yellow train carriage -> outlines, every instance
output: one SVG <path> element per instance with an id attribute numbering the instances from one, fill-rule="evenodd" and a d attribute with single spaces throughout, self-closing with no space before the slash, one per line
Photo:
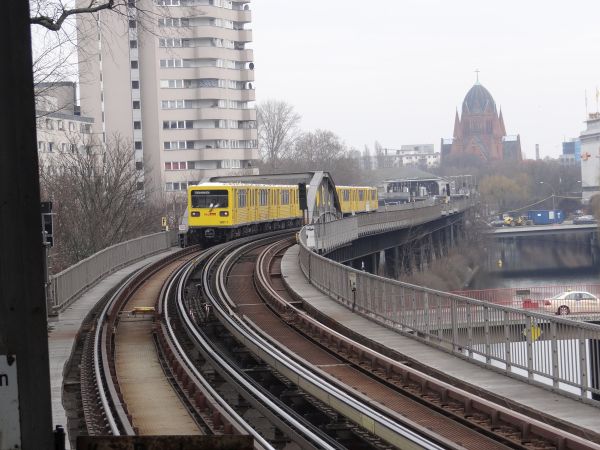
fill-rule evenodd
<path id="1" fill-rule="evenodd" d="M 293 185 L 267 185 L 212 183 L 205 183 L 188 187 L 188 225 L 187 238 L 189 244 L 205 242 L 222 242 L 231 239 L 275 229 L 281 229 L 295 227 L 301 225 L 302 214 L 298 205 L 298 187 Z"/>
<path id="2" fill-rule="evenodd" d="M 372 187 L 356 186 L 337 186 L 336 188 L 343 215 L 352 215 L 360 213 L 371 212 L 376 211 L 378 206 L 378 198 L 377 189 Z"/>

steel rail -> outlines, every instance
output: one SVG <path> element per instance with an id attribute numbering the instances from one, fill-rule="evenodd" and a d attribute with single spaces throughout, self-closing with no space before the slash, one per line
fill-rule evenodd
<path id="1" fill-rule="evenodd" d="M 145 269 L 141 269 L 129 277 L 126 282 L 122 284 L 112 296 L 103 308 L 96 322 L 96 328 L 94 340 L 93 360 L 96 383 L 104 412 L 110 428 L 111 434 L 117 436 L 121 435 L 121 430 L 127 435 L 135 435 L 134 430 L 121 403 L 118 399 L 118 395 L 111 376 L 106 345 L 107 332 L 106 328 L 107 312 L 133 281 L 135 277 L 142 273 Z M 112 412 L 114 407 L 116 414 Z"/>
<path id="2" fill-rule="evenodd" d="M 357 354 L 362 354 L 374 365 L 402 374 L 404 378 L 409 378 L 435 392 L 448 398 L 458 400 L 465 405 L 469 404 L 472 411 L 479 411 L 486 415 L 495 415 L 510 424 L 520 426 L 523 434 L 536 434 L 542 438 L 554 441 L 558 446 L 561 442 L 569 447 L 574 446 L 580 449 L 600 450 L 600 445 L 576 435 L 553 426 L 466 391 L 458 387 L 437 379 L 414 368 L 401 363 L 374 350 L 327 326 L 282 298 L 268 283 L 268 275 L 264 272 L 268 264 L 267 258 L 276 253 L 288 244 L 284 242 L 276 242 L 262 252 L 257 259 L 256 279 L 260 287 L 276 304 L 272 306 L 282 311 L 292 312 L 298 320 L 307 324 L 312 328 L 320 330 L 317 334 L 329 336 L 339 342 L 344 342 L 347 348 L 353 348 Z"/>
<path id="3" fill-rule="evenodd" d="M 268 450 L 275 449 L 229 405 L 206 380 L 198 370 L 181 345 L 176 336 L 168 306 L 171 298 L 173 297 L 172 292 L 175 291 L 176 298 L 182 296 L 184 290 L 185 282 L 191 272 L 199 262 L 208 257 L 211 251 L 207 251 L 202 256 L 191 261 L 180 268 L 172 276 L 167 285 L 162 301 L 164 318 L 164 322 L 172 344 L 176 347 L 180 357 L 186 365 L 187 369 L 191 372 L 206 394 L 211 397 L 206 399 L 212 401 L 228 414 L 232 422 L 237 423 L 238 427 L 242 429 L 254 438 L 254 448 Z M 178 298 L 178 305 L 181 298 Z"/>
<path id="4" fill-rule="evenodd" d="M 184 282 L 182 281 L 178 298 L 179 311 L 185 322 L 188 330 L 196 341 L 219 366 L 225 369 L 234 382 L 244 387 L 250 394 L 267 408 L 275 413 L 282 423 L 287 424 L 292 430 L 296 430 L 296 436 L 306 443 L 302 446 L 317 446 L 317 448 L 335 450 L 341 447 L 331 439 L 323 439 L 312 429 L 296 418 L 294 414 L 289 413 L 250 381 L 243 375 L 215 350 L 212 346 L 197 329 L 183 303 L 183 290 Z M 221 316 L 221 321 L 231 320 L 218 306 L 220 302 L 216 299 L 210 289 L 210 274 L 212 266 L 221 258 L 223 253 L 230 251 L 230 247 L 240 245 L 234 242 L 223 247 L 213 254 L 202 270 L 202 278 L 206 295 L 212 303 L 216 313 Z"/>
<path id="5" fill-rule="evenodd" d="M 226 323 L 229 330 L 245 345 L 260 357 L 301 387 L 329 406 L 339 411 L 345 409 L 345 416 L 374 433 L 376 427 L 380 427 L 378 435 L 387 441 L 397 445 L 401 440 L 404 448 L 417 448 L 438 449 L 451 447 L 461 448 L 434 433 L 429 438 L 425 438 L 420 434 L 393 420 L 366 404 L 335 386 L 313 372 L 311 368 L 299 363 L 269 342 L 265 340 L 241 319 L 234 320 L 235 315 L 229 304 L 232 304 L 227 292 L 225 284 L 227 275 L 233 262 L 240 253 L 257 244 L 249 243 L 241 246 L 229 254 L 217 268 L 218 292 L 217 296 L 226 300 L 228 304 L 221 307 L 222 303 L 213 298 L 214 307 Z M 257 242 L 264 242 L 266 238 Z M 213 261 L 219 256 L 215 255 Z M 391 440 L 390 433 L 394 436 Z"/>

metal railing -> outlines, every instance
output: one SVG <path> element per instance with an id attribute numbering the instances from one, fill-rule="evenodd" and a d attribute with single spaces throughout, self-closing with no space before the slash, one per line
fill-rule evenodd
<path id="1" fill-rule="evenodd" d="M 360 237 L 416 226 L 433 220 L 460 212 L 472 206 L 473 202 L 469 199 L 455 200 L 448 202 L 430 200 L 426 201 L 401 204 L 396 206 L 380 207 L 376 213 L 362 214 L 330 222 L 317 222 L 308 226 L 307 231 L 307 246 L 322 253 L 326 253 L 347 244 Z M 414 214 L 417 209 L 419 214 Z"/>
<path id="2" fill-rule="evenodd" d="M 302 270 L 311 283 L 324 293 L 343 305 L 388 327 L 409 333 L 431 345 L 511 376 L 518 377 L 594 404 L 599 403 L 591 397 L 600 395 L 600 325 L 576 322 L 561 317 L 513 308 L 392 280 L 350 268 L 313 252 L 306 245 L 306 226 L 300 233 L 299 261 Z M 328 231 L 335 232 L 333 221 Z"/>
<path id="3" fill-rule="evenodd" d="M 138 260 L 167 249 L 177 244 L 177 232 L 161 232 L 117 244 L 107 248 L 87 258 L 51 277 L 50 282 L 50 296 L 49 313 L 57 313 L 63 310 L 82 293 L 105 276 L 121 268 Z"/>

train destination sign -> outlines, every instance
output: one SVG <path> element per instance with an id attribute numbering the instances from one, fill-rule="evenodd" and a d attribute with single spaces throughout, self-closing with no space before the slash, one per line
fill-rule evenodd
<path id="1" fill-rule="evenodd" d="M 21 448 L 19 409 L 17 377 L 17 363 L 15 355 L 0 355 L 0 450 L 11 450 Z"/>

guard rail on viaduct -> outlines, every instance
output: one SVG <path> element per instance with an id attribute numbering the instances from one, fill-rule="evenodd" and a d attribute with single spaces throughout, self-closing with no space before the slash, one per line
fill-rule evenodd
<path id="1" fill-rule="evenodd" d="M 65 270 L 51 277 L 47 289 L 47 308 L 49 314 L 57 314 L 63 310 L 84 292 L 104 277 L 117 270 L 136 261 L 165 250 L 177 244 L 177 232 L 163 232 L 141 237 L 111 246 L 79 262 Z"/>
<path id="2" fill-rule="evenodd" d="M 352 268 L 321 255 L 362 236 L 407 227 L 462 211 L 470 206 L 466 201 L 461 204 L 438 204 L 419 208 L 418 214 L 409 206 L 393 211 L 367 215 L 304 227 L 299 234 L 299 262 L 302 270 L 311 283 L 324 293 L 347 307 L 386 326 L 412 335 L 416 338 L 443 350 L 501 372 L 591 403 L 600 404 L 600 325 L 576 322 L 560 317 L 503 306 L 405 283 Z"/>

